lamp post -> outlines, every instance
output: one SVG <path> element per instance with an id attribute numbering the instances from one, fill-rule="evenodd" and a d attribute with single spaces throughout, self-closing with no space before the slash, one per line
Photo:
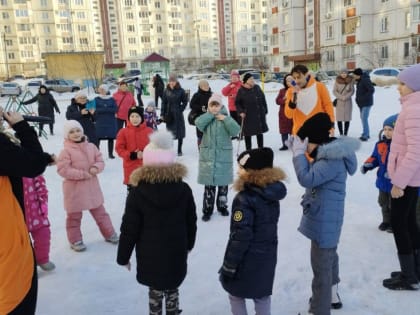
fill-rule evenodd
<path id="1" fill-rule="evenodd" d="M 10 80 L 9 79 L 9 70 L 8 57 L 7 52 L 6 35 L 6 25 L 4 28 L 3 38 L 4 48 L 4 54 L 6 70 L 6 81 Z"/>

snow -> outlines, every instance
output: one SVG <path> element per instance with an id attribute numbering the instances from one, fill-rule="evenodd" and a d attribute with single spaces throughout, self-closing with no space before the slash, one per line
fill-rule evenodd
<path id="1" fill-rule="evenodd" d="M 136 283 L 134 255 L 131 261 L 133 265 L 132 272 L 116 264 L 116 246 L 105 242 L 88 211 L 83 213 L 82 230 L 87 251 L 78 254 L 69 248 L 65 228 L 65 212 L 63 208 L 61 184 L 62 180 L 54 167 L 49 167 L 45 174 L 49 191 L 49 214 L 51 223 L 52 237 L 50 258 L 58 267 L 52 272 L 39 271 L 38 315 L 100 314 L 148 314 L 148 289 Z M 375 186 L 375 171 L 364 175 L 359 172 L 348 178 L 344 225 L 338 250 L 340 257 L 340 278 L 339 292 L 344 305 L 343 309 L 331 313 L 345 315 L 389 315 L 393 314 L 420 315 L 420 300 L 418 292 L 393 291 L 383 288 L 382 281 L 390 272 L 398 269 L 396 250 L 392 234 L 379 231 L 377 227 L 381 220 L 381 213 L 377 201 L 377 190 Z M 286 182 L 289 194 L 281 203 L 281 214 L 278 226 L 278 260 L 272 298 L 272 315 L 306 312 L 311 291 L 312 272 L 310 267 L 309 252 L 310 241 L 300 234 L 297 230 L 301 215 L 300 197 L 304 191 L 297 182 L 293 169 L 291 152 L 278 150 L 281 140 L 278 132 L 276 96 L 281 85 L 277 82 L 264 85 L 269 106 L 268 122 L 270 130 L 264 137 L 265 145 L 272 147 L 275 153 L 275 165 L 283 168 L 289 176 Z M 231 314 L 227 294 L 219 284 L 217 272 L 221 265 L 229 232 L 229 219 L 215 213 L 207 224 L 199 220 L 196 245 L 189 257 L 187 277 L 180 288 L 180 307 L 186 315 L 212 315 Z M 105 206 L 111 217 L 115 228 L 119 231 L 127 189 L 122 185 L 123 176 L 121 159 L 107 159 L 106 143 L 102 143 L 101 149 L 107 166 L 99 177 L 105 197 Z M 370 115 L 371 139 L 363 143 L 357 154 L 359 163 L 363 162 L 370 154 L 383 121 L 386 117 L 399 111 L 400 107 L 396 87 L 376 87 L 375 102 Z M 188 182 L 194 193 L 199 218 L 201 213 L 203 187 L 197 184 L 198 154 L 194 127 L 187 125 L 187 134 L 183 149 L 184 155 L 178 159 L 189 168 Z M 62 147 L 62 124 L 65 119 L 65 110 L 70 101 L 72 93 L 54 94 L 61 109 L 61 115 L 56 116 L 55 135 L 40 139 L 46 152 L 58 154 Z M 358 108 L 354 105 L 349 137 L 360 137 L 361 127 Z M 198 84 L 196 80 L 181 80 L 181 85 L 194 93 Z M 209 82 L 213 91 L 219 92 L 227 81 L 215 80 Z M 231 202 L 235 192 L 230 189 L 228 198 Z M 236 156 L 238 146 L 236 141 L 233 149 Z M 4 106 L 8 99 L 2 98 L 0 102 Z M 143 96 L 145 103 L 152 97 Z M 240 150 L 244 150 L 244 143 L 240 143 Z M 252 303 L 248 303 L 249 310 L 253 309 Z M 326 83 L 331 90 L 332 81 Z"/>

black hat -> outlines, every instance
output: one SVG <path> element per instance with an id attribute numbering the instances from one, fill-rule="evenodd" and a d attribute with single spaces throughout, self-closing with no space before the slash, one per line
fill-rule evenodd
<path id="1" fill-rule="evenodd" d="M 250 78 L 254 76 L 252 74 L 248 72 L 249 73 L 245 73 L 243 77 L 242 82 L 245 84 L 248 80 Z"/>
<path id="2" fill-rule="evenodd" d="M 266 168 L 273 168 L 273 160 L 274 154 L 271 148 L 263 147 L 265 148 L 260 148 L 249 150 L 243 152 L 238 156 L 237 161 L 241 167 L 245 169 L 260 170 Z"/>
<path id="3" fill-rule="evenodd" d="M 134 113 L 135 113 L 139 114 L 142 120 L 143 123 L 144 119 L 143 108 L 142 108 L 138 106 L 132 106 L 134 107 L 130 107 L 128 113 L 128 119 L 129 119 L 131 114 Z"/>
<path id="4" fill-rule="evenodd" d="M 353 72 L 353 74 L 360 76 L 363 75 L 363 70 L 360 68 L 356 68 Z"/>
<path id="5" fill-rule="evenodd" d="M 297 136 L 303 140 L 308 137 L 308 143 L 321 144 L 328 142 L 330 137 L 330 131 L 333 125 L 330 119 L 329 115 L 323 112 L 320 112 L 311 117 L 307 120 L 304 123 L 298 131 Z"/>

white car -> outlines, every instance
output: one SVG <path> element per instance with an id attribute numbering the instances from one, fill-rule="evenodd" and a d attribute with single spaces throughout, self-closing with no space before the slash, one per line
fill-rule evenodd
<path id="1" fill-rule="evenodd" d="M 16 96 L 21 94 L 22 93 L 22 89 L 21 88 L 17 83 L 13 82 L 5 82 L 1 85 L 0 90 L 0 96 L 6 96 L 4 95 L 12 96 Z"/>
<path id="2" fill-rule="evenodd" d="M 392 67 L 386 67 L 382 68 L 378 68 L 374 69 L 370 72 L 370 78 L 372 82 L 376 85 L 381 86 L 385 86 L 395 84 L 399 83 L 398 82 L 397 77 L 401 71 L 401 69 Z"/>

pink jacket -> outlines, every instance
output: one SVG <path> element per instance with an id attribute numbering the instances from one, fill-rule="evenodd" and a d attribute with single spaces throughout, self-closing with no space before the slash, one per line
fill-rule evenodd
<path id="1" fill-rule="evenodd" d="M 45 226 L 50 226 L 48 218 L 48 191 L 46 185 L 45 178 L 41 175 L 34 178 L 28 178 L 24 177 L 23 180 L 24 205 L 25 209 L 25 218 L 28 229 L 31 232 L 35 231 Z"/>
<path id="2" fill-rule="evenodd" d="M 231 82 L 222 89 L 221 91 L 224 96 L 228 97 L 228 105 L 229 111 L 236 111 L 235 100 L 237 94 L 239 89 L 241 86 L 241 82 L 240 80 L 236 82 Z M 233 87 L 231 86 L 234 85 Z"/>
<path id="3" fill-rule="evenodd" d="M 104 163 L 100 152 L 95 145 L 86 141 L 80 143 L 76 143 L 69 140 L 64 140 L 64 148 L 59 155 L 57 165 L 57 173 L 64 178 L 63 185 L 64 207 L 67 212 L 80 212 L 84 210 L 93 209 L 98 207 L 104 203 L 103 195 L 99 184 L 98 177 L 89 173 L 89 169 L 93 166 L 97 167 L 99 172 L 103 171 L 104 167 Z"/>
<path id="4" fill-rule="evenodd" d="M 132 93 L 129 91 L 124 92 L 119 90 L 113 94 L 113 97 L 117 105 L 118 109 L 116 115 L 117 118 L 123 120 L 127 120 L 128 118 L 128 112 L 130 107 L 135 106 L 136 106 L 136 103 Z"/>
<path id="5" fill-rule="evenodd" d="M 388 161 L 388 173 L 391 179 L 392 184 L 404 190 L 406 186 L 416 187 L 420 187 L 420 165 L 419 161 L 420 157 L 420 91 L 401 97 L 402 108 L 395 125 Z"/>

